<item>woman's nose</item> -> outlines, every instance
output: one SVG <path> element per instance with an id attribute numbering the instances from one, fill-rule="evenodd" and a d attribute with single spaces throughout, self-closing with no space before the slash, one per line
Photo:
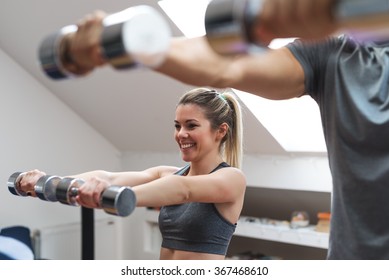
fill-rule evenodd
<path id="1" fill-rule="evenodd" d="M 187 138 L 188 136 L 188 132 L 184 129 L 180 129 L 178 132 L 178 137 L 181 138 Z"/>

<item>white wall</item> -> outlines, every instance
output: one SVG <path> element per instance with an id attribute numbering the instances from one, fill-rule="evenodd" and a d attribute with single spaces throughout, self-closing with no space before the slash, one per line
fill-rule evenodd
<path id="1" fill-rule="evenodd" d="M 49 174 L 64 175 L 78 173 L 83 171 L 96 169 L 121 170 L 121 153 L 71 110 L 34 79 L 0 49 L 0 98 L 2 107 L 0 111 L 0 131 L 1 135 L 0 154 L 0 181 L 3 185 L 0 189 L 0 228 L 7 226 L 19 224 L 27 226 L 32 229 L 76 222 L 80 221 L 80 208 L 76 207 L 65 206 L 58 203 L 51 203 L 32 198 L 13 196 L 8 190 L 6 183 L 7 179 L 13 172 L 22 171 L 38 168 Z M 100 217 L 107 217 L 103 211 L 96 211 L 96 220 Z"/>
<path id="2" fill-rule="evenodd" d="M 328 159 L 326 155 L 287 155 L 283 156 L 277 155 L 263 155 L 259 154 L 255 155 L 252 154 L 244 156 L 243 170 L 246 176 L 248 185 L 255 186 L 278 189 L 298 190 L 322 192 L 331 192 L 332 188 L 332 177 L 330 172 Z"/>

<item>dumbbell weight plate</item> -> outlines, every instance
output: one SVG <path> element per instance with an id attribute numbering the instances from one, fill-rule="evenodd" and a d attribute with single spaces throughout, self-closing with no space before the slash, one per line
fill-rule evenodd
<path id="1" fill-rule="evenodd" d="M 154 8 L 144 5 L 132 7 L 117 13 L 108 16 L 103 20 L 104 27 L 101 40 L 101 44 L 104 55 L 112 66 L 117 69 L 125 69 L 133 67 L 137 65 L 143 65 L 149 67 L 157 67 L 162 63 L 164 59 L 170 44 L 171 35 L 171 31 L 165 19 Z"/>
<path id="2" fill-rule="evenodd" d="M 62 178 L 64 179 L 60 180 L 56 189 L 56 197 L 60 203 L 76 206 L 78 206 L 78 204 L 75 199 L 77 195 L 77 190 L 83 183 L 84 185 L 84 181 L 80 179 L 70 178 Z"/>
<path id="3" fill-rule="evenodd" d="M 208 5 L 205 16 L 205 26 L 207 39 L 211 47 L 218 53 L 223 55 L 227 55 L 250 52 L 250 50 L 254 49 L 254 44 L 258 44 L 253 37 L 253 26 L 260 9 L 262 8 L 263 0 L 244 0 L 240 1 L 230 0 L 213 0 Z"/>
<path id="4" fill-rule="evenodd" d="M 9 178 L 7 182 L 8 190 L 13 194 L 19 196 L 28 196 L 27 193 L 20 189 L 19 183 L 22 177 L 25 173 L 26 172 L 14 172 Z"/>
<path id="5" fill-rule="evenodd" d="M 102 194 L 100 203 L 105 212 L 115 215 L 120 216 L 127 216 L 132 213 L 136 206 L 136 198 L 135 194 L 129 187 L 119 186 L 111 186 L 105 190 Z"/>
<path id="6" fill-rule="evenodd" d="M 56 194 L 56 191 L 59 181 L 60 183 L 61 177 L 57 176 L 47 175 L 46 176 L 42 176 L 37 182 L 34 189 L 37 196 L 39 198 L 43 200 L 54 202 L 58 201 Z"/>
<path id="7" fill-rule="evenodd" d="M 57 79 L 62 79 L 66 78 L 74 76 L 66 70 L 63 65 L 61 61 L 60 54 L 60 49 L 61 41 L 66 34 L 77 32 L 77 25 L 70 25 L 62 28 L 57 32 L 53 33 L 48 36 L 42 41 L 38 51 L 39 60 L 41 64 L 42 69 L 50 78 Z"/>

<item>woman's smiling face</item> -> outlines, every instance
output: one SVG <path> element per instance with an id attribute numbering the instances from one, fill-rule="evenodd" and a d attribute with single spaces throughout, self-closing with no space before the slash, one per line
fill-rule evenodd
<path id="1" fill-rule="evenodd" d="M 197 161 L 203 158 L 213 150 L 218 151 L 218 145 L 219 143 L 216 138 L 216 132 L 212 131 L 210 122 L 206 119 L 202 108 L 194 104 L 187 104 L 183 105 L 179 105 L 176 110 L 175 125 L 175 134 L 174 132 L 175 139 L 179 146 L 182 155 L 182 159 L 187 162 Z"/>

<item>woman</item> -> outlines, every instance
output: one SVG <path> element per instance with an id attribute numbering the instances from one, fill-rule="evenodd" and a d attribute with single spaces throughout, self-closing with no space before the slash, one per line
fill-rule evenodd
<path id="1" fill-rule="evenodd" d="M 79 188 L 77 202 L 84 207 L 99 208 L 100 195 L 104 189 L 111 185 L 131 186 L 137 198 L 137 206 L 160 207 L 159 224 L 163 240 L 159 259 L 224 259 L 238 219 L 242 209 L 246 184 L 245 177 L 240 170 L 242 151 L 242 131 L 241 110 L 238 102 L 232 93 L 220 94 L 214 90 L 199 88 L 190 91 L 183 95 L 176 108 L 174 136 L 181 152 L 182 159 L 189 164 L 182 168 L 167 166 L 159 166 L 150 168 L 140 172 L 109 172 L 98 170 L 72 176 L 78 178 L 84 179 L 85 183 Z M 45 173 L 38 171 L 29 171 L 20 182 L 22 189 L 30 190 L 37 179 Z"/>

